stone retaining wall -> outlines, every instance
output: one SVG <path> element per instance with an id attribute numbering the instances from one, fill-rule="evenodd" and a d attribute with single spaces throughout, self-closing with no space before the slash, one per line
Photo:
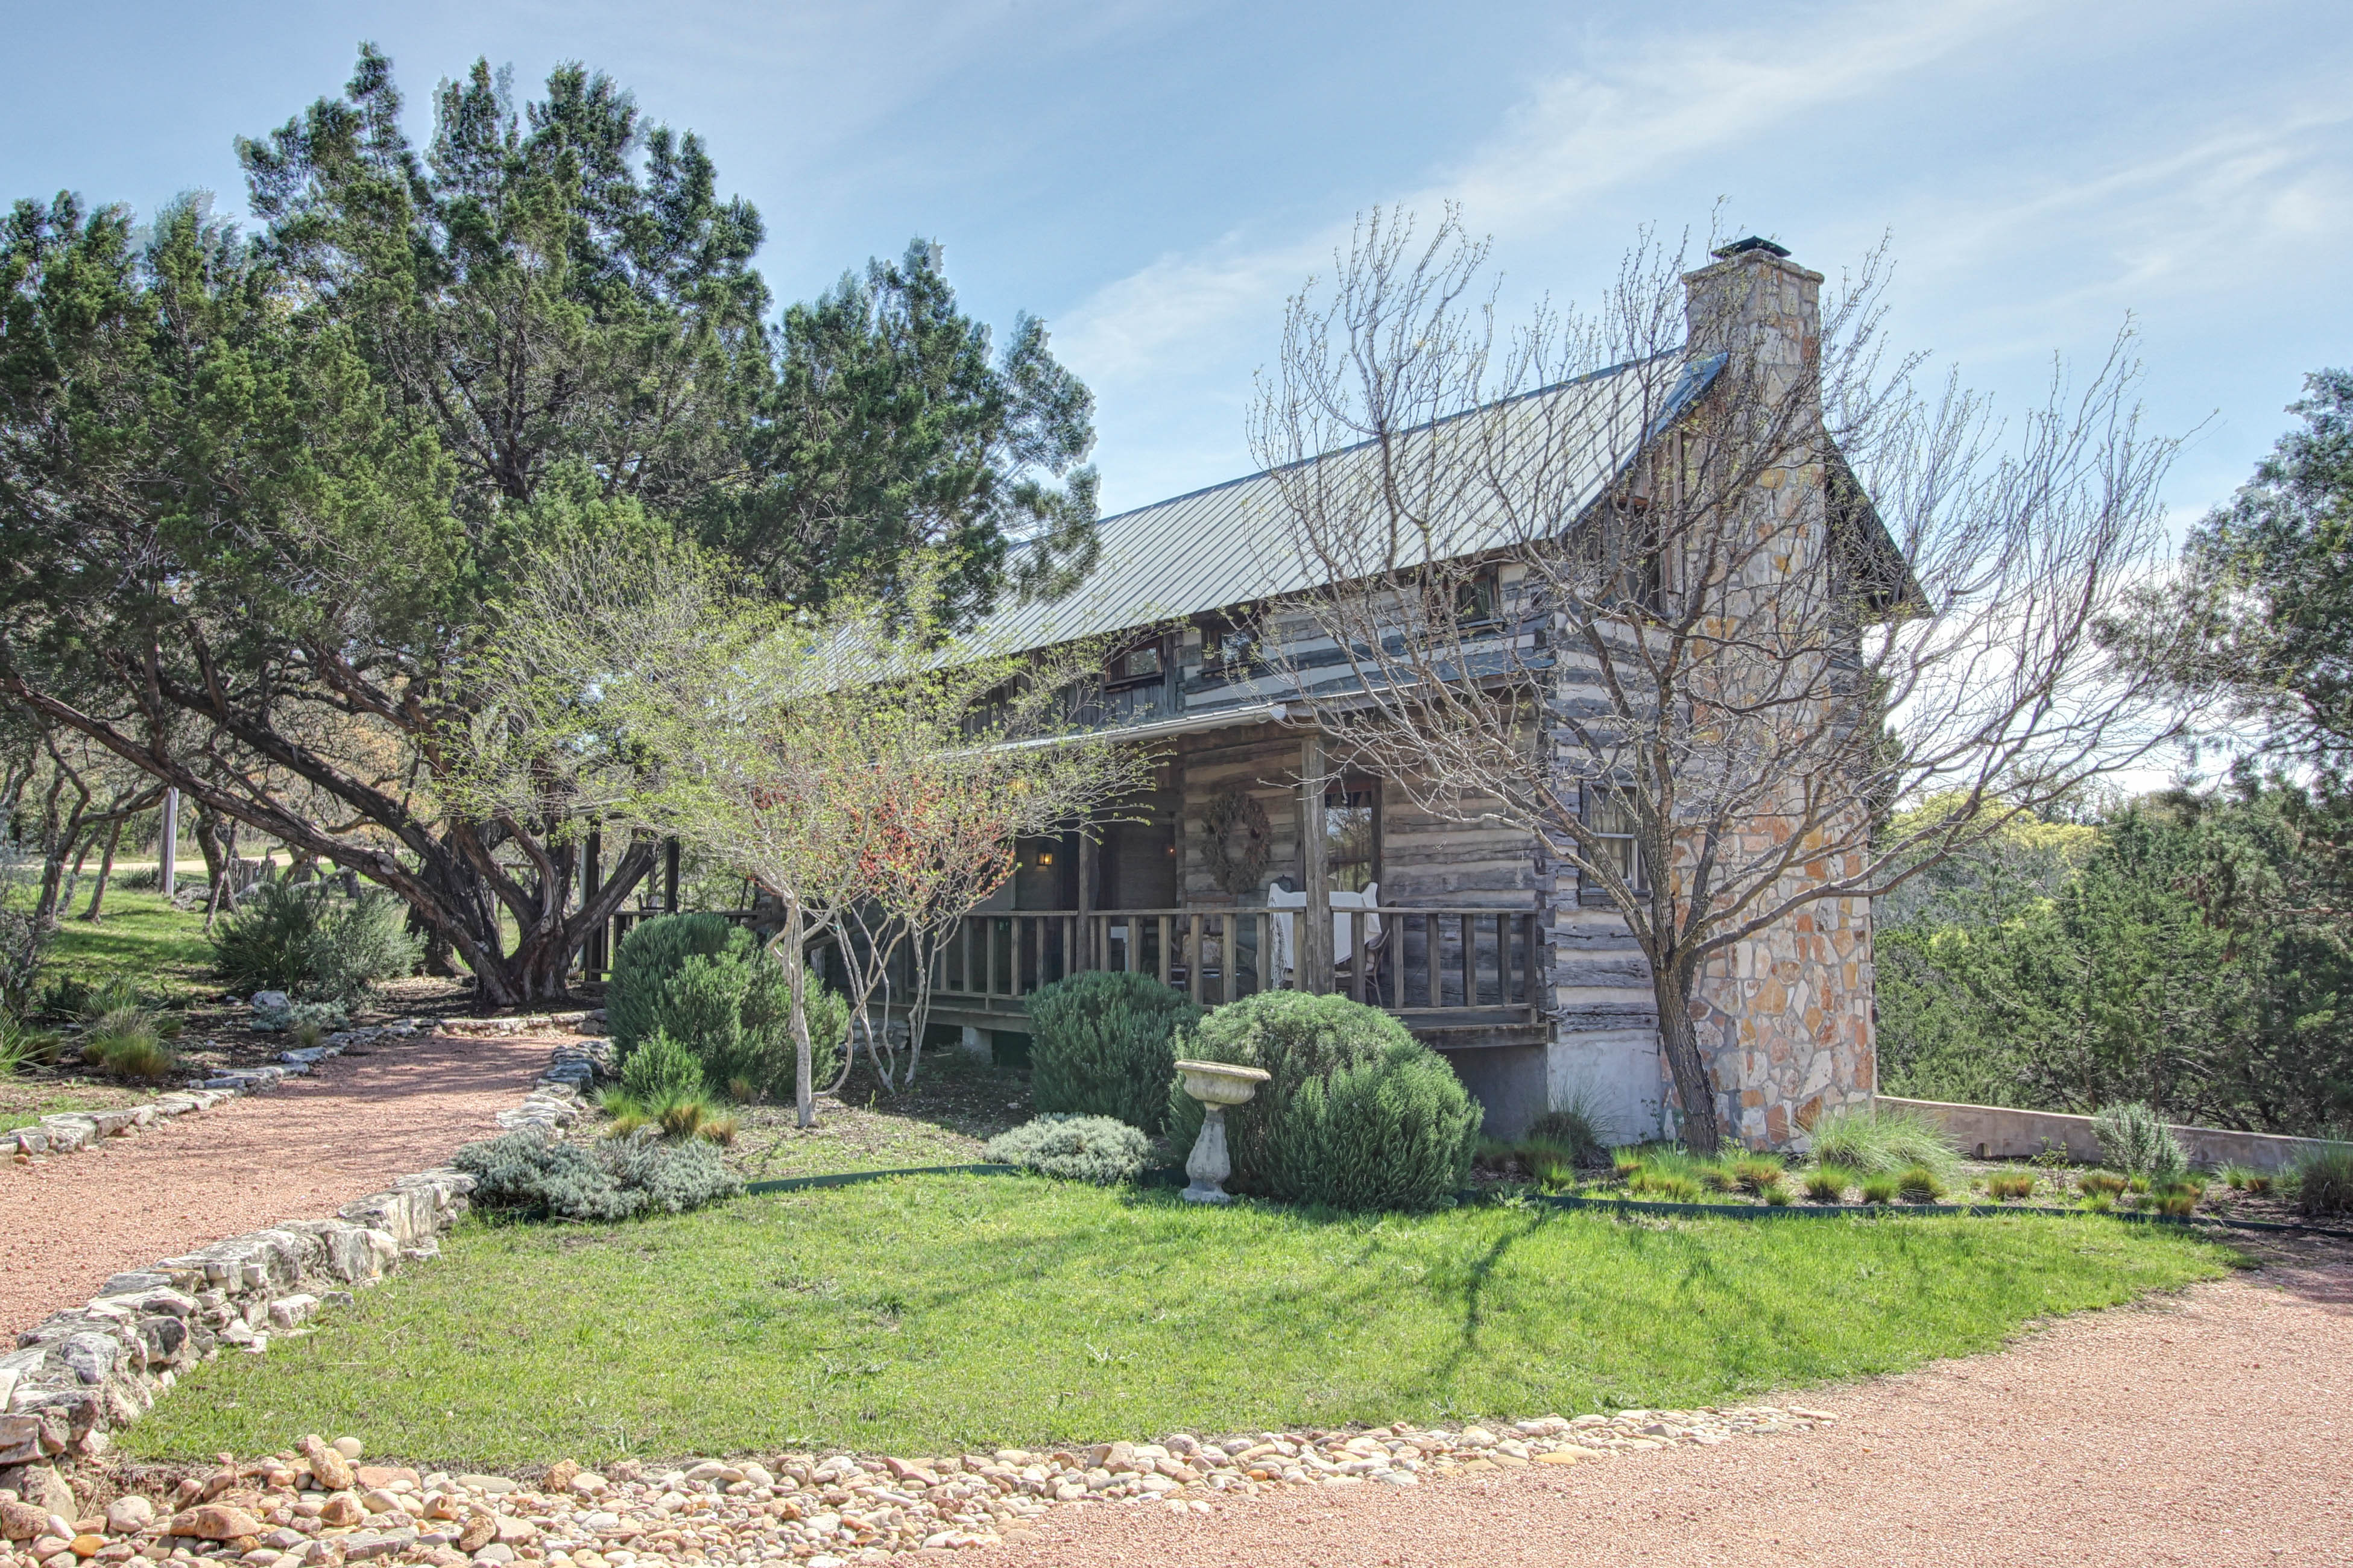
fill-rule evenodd
<path id="1" fill-rule="evenodd" d="M 180 1371 L 228 1347 L 259 1354 L 274 1334 L 296 1331 L 322 1306 L 350 1304 L 353 1290 L 377 1283 L 407 1261 L 434 1256 L 439 1237 L 465 1210 L 473 1178 L 444 1167 L 403 1178 L 387 1189 L 346 1205 L 333 1219 L 295 1222 L 236 1237 L 110 1279 L 100 1295 L 80 1308 L 58 1311 L 18 1337 L 16 1350 L 0 1356 L 0 1487 L 21 1490 L 26 1470 L 60 1457 L 101 1455 L 115 1430 L 133 1423 L 173 1386 Z M 584 1113 L 581 1091 L 596 1070 L 594 1047 L 556 1047 L 548 1067 L 522 1105 L 497 1117 L 503 1129 L 540 1128 L 553 1135 Z M 312 1048 L 329 1056 L 340 1046 Z"/>
<path id="2" fill-rule="evenodd" d="M 2063 1149 L 2070 1159 L 2087 1163 L 2100 1163 L 2103 1154 L 2089 1116 L 2007 1108 L 1926 1101 L 1881 1095 L 1879 1105 L 1920 1111 L 1937 1119 L 1965 1152 L 1979 1158 L 2030 1158 L 2049 1149 Z M 2171 1128 L 2195 1164 L 2210 1167 L 2236 1163 L 2262 1172 L 2274 1172 L 2294 1164 L 2304 1154 L 2326 1146 L 2318 1140 L 2189 1126 Z"/>

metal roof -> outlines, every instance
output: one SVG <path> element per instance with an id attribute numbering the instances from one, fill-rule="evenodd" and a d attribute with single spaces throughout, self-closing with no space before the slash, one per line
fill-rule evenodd
<path id="1" fill-rule="evenodd" d="M 1181 619 L 1300 592 L 1350 574 L 1309 570 L 1293 543 L 1291 520 L 1303 497 L 1327 513 L 1360 507 L 1376 516 L 1378 467 L 1373 443 L 1366 442 L 1104 519 L 1097 524 L 1099 560 L 1075 591 L 1059 601 L 1008 604 L 988 618 L 983 638 L 997 647 L 1034 647 Z M 1430 493 L 1471 495 L 1463 515 L 1430 519 L 1427 533 L 1400 551 L 1397 564 L 1474 555 L 1571 527 L 1657 435 L 1716 376 L 1724 358 L 1687 363 L 1677 356 L 1619 365 L 1413 428 L 1398 445 L 1399 460 L 1413 471 L 1461 479 L 1430 485 Z"/>

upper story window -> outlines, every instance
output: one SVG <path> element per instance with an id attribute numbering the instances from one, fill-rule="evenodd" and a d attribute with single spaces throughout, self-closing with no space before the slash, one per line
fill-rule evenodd
<path id="1" fill-rule="evenodd" d="M 1455 614 L 1458 624 L 1464 628 L 1489 625 L 1500 619 L 1501 598 L 1496 571 L 1493 566 L 1478 569 L 1457 584 L 1455 593 Z"/>
<path id="2" fill-rule="evenodd" d="M 1155 640 L 1130 649 L 1112 660 L 1106 674 L 1106 681 L 1113 686 L 1160 679 L 1163 673 L 1163 656 L 1160 643 Z"/>
<path id="3" fill-rule="evenodd" d="M 1202 672 L 1205 678 L 1240 675 L 1255 671 L 1263 663 L 1263 648 L 1258 627 L 1217 617 L 1202 622 Z"/>

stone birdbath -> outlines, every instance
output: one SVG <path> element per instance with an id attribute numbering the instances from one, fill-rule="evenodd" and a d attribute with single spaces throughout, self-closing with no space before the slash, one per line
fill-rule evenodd
<path id="1" fill-rule="evenodd" d="M 1185 1091 L 1204 1106 L 1204 1121 L 1185 1168 L 1192 1182 L 1180 1194 L 1187 1202 L 1226 1205 L 1233 1199 L 1220 1185 L 1231 1173 L 1224 1121 L 1225 1109 L 1250 1101 L 1259 1085 L 1271 1079 L 1271 1074 L 1263 1069 L 1229 1063 L 1180 1059 L 1174 1064 L 1182 1076 Z"/>

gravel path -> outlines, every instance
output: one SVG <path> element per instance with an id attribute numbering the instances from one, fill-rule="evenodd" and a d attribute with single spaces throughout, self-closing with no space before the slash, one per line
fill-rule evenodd
<path id="1" fill-rule="evenodd" d="M 52 1311 L 88 1300 L 111 1275 L 284 1220 L 331 1217 L 341 1205 L 385 1187 L 393 1179 L 442 1163 L 462 1142 L 496 1133 L 495 1113 L 517 1106 L 546 1060 L 552 1039 L 428 1036 L 414 1043 L 366 1046 L 321 1063 L 312 1076 L 64 1156 L 0 1166 L 0 1345 Z"/>
<path id="2" fill-rule="evenodd" d="M 955 1556 L 967 1568 L 1570 1568 L 1583 1564 L 1871 1564 L 1873 1568 L 1975 1568 L 1978 1565 L 2353 1564 L 2353 1262 L 2286 1264 L 2136 1307 L 2084 1315 L 2028 1336 L 2010 1351 L 1804 1398 L 1843 1417 L 1829 1430 L 1598 1461 L 1557 1472 L 1436 1480 L 1411 1490 L 1374 1486 L 1240 1499 L 1187 1519 L 1158 1504 L 1056 1510 L 1027 1542 Z"/>

